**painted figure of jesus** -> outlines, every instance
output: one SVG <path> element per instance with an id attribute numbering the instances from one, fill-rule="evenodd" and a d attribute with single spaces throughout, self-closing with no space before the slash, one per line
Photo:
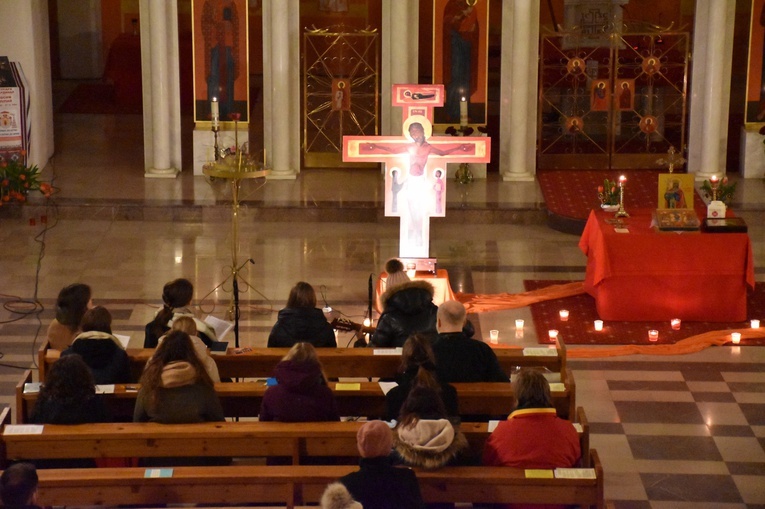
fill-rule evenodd
<path id="1" fill-rule="evenodd" d="M 456 143 L 442 148 L 429 144 L 422 123 L 413 121 L 408 128 L 410 143 L 406 144 L 392 144 L 364 143 L 361 148 L 365 151 L 382 151 L 392 154 L 408 154 L 408 171 L 399 194 L 405 204 L 400 211 L 402 216 L 408 218 L 407 236 L 413 246 L 422 247 L 424 243 L 423 227 L 425 214 L 435 208 L 426 204 L 424 200 L 434 195 L 433 190 L 427 179 L 426 167 L 431 155 L 444 156 L 459 151 L 465 153 L 474 152 L 475 144 L 468 144 Z"/>

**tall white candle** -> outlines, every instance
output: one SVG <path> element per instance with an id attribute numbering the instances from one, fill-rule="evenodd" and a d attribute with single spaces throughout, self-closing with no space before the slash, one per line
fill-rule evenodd
<path id="1" fill-rule="evenodd" d="M 462 96 L 460 103 L 460 127 L 467 127 L 468 123 L 468 106 L 466 98 Z"/>
<path id="2" fill-rule="evenodd" d="M 211 115 L 212 119 L 214 122 L 218 120 L 219 116 L 219 103 L 217 97 L 213 97 L 211 103 Z"/>

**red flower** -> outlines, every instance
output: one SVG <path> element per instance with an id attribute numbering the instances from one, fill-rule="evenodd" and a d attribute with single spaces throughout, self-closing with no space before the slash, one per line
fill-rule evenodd
<path id="1" fill-rule="evenodd" d="M 604 187 L 599 185 L 597 189 L 598 193 L 602 193 L 604 191 Z"/>
<path id="2" fill-rule="evenodd" d="M 241 116 L 241 114 L 239 113 L 230 113 L 229 115 L 230 119 L 236 121 L 240 120 Z"/>
<path id="3" fill-rule="evenodd" d="M 19 179 L 23 181 L 26 180 L 26 175 L 22 173 L 20 174 L 19 175 Z"/>

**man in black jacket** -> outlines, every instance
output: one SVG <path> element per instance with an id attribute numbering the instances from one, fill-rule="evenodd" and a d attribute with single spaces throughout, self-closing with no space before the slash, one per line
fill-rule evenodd
<path id="1" fill-rule="evenodd" d="M 509 378 L 503 371 L 495 354 L 489 345 L 480 340 L 470 339 L 463 331 L 466 321 L 466 310 L 462 303 L 455 301 L 446 301 L 438 308 L 437 317 L 437 325 L 438 335 L 433 342 L 433 349 L 436 360 L 436 371 L 439 380 L 445 383 L 478 382 L 509 382 Z"/>

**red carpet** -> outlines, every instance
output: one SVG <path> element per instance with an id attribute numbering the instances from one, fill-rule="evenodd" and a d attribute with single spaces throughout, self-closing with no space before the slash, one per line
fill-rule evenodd
<path id="1" fill-rule="evenodd" d="M 736 330 L 749 329 L 749 322 L 722 323 L 718 322 L 683 322 L 680 330 L 672 330 L 668 322 L 624 322 L 606 321 L 602 332 L 594 332 L 593 322 L 598 318 L 593 297 L 587 294 L 579 294 L 573 296 L 539 302 L 530 306 L 539 342 L 545 344 L 549 329 L 557 329 L 564 342 L 569 345 L 628 345 L 673 344 L 682 339 L 717 330 L 735 329 Z M 748 296 L 748 317 L 762 319 L 765 326 L 765 284 L 757 284 L 754 291 Z M 570 281 L 528 280 L 523 282 L 526 290 L 534 290 L 552 285 L 570 283 Z M 765 344 L 765 338 L 744 338 L 740 344 L 761 346 Z M 659 330 L 659 341 L 651 344 L 647 338 L 650 329 Z M 567 322 L 560 321 L 559 314 L 560 309 L 569 309 L 570 316 Z"/>
<path id="2" fill-rule="evenodd" d="M 658 171 L 650 170 L 538 170 L 537 176 L 547 209 L 553 214 L 572 219 L 586 221 L 591 209 L 596 208 L 600 205 L 597 195 L 597 187 L 603 184 L 604 179 L 617 180 L 621 174 L 627 178 L 624 199 L 625 209 L 641 207 L 656 207 L 658 199 Z M 694 208 L 704 214 L 705 206 L 696 192 L 694 198 Z"/>
<path id="3" fill-rule="evenodd" d="M 113 85 L 106 83 L 84 83 L 79 85 L 69 96 L 59 109 L 59 113 L 90 114 L 142 114 L 142 107 L 141 103 L 132 102 L 120 103 L 115 100 L 115 90 Z"/>

